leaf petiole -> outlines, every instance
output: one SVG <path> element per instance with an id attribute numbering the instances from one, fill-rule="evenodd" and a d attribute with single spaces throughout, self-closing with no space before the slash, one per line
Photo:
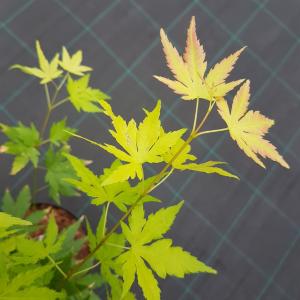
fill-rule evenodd
<path id="1" fill-rule="evenodd" d="M 108 202 L 105 209 L 104 222 L 103 228 L 103 232 L 102 236 L 105 236 L 106 230 L 106 226 L 108 213 L 110 204 L 110 202 Z"/>
<path id="2" fill-rule="evenodd" d="M 52 109 L 54 109 L 65 103 L 69 100 L 69 97 L 67 97 L 55 103 L 52 107 Z"/>
<path id="3" fill-rule="evenodd" d="M 64 278 L 68 278 L 67 277 L 66 273 L 62 270 L 52 257 L 49 255 L 47 255 L 47 257 L 50 261 L 62 275 Z"/>
<path id="4" fill-rule="evenodd" d="M 194 130 L 195 136 L 199 133 L 199 132 L 201 128 L 202 128 L 204 124 L 211 112 L 214 106 L 216 101 L 214 100 L 215 101 L 211 101 L 209 104 L 208 110 L 207 111 L 199 125 L 197 127 L 195 131 Z"/>
<path id="5" fill-rule="evenodd" d="M 53 104 L 54 104 L 56 100 L 59 93 L 59 92 L 63 86 L 65 82 L 68 77 L 69 73 L 66 73 L 66 74 L 61 81 L 58 86 L 57 86 L 53 96 L 52 103 Z"/>
<path id="6" fill-rule="evenodd" d="M 119 248 L 125 249 L 129 250 L 131 248 L 129 247 L 123 246 L 112 243 L 107 242 L 106 244 L 105 242 L 106 245 Z"/>
<path id="7" fill-rule="evenodd" d="M 101 264 L 102 263 L 98 262 L 97 263 L 88 268 L 81 270 L 73 274 L 72 277 L 74 277 L 83 273 L 85 273 L 95 268 Z"/>
<path id="8" fill-rule="evenodd" d="M 196 137 L 207 134 L 221 132 L 227 131 L 229 130 L 227 126 L 226 128 L 223 128 L 212 130 L 203 131 L 196 134 Z"/>
<path id="9" fill-rule="evenodd" d="M 196 100 L 196 105 L 194 118 L 192 130 L 193 131 L 195 130 L 198 116 L 199 104 L 199 99 Z"/>
<path id="10" fill-rule="evenodd" d="M 51 101 L 49 91 L 48 85 L 46 84 L 44 85 L 46 97 L 47 102 L 48 110 L 51 110 Z"/>
<path id="11" fill-rule="evenodd" d="M 80 135 L 74 133 L 67 130 L 63 130 L 66 132 L 70 134 L 70 135 L 86 141 L 97 146 L 101 148 L 101 144 L 93 141 Z"/>
<path id="12" fill-rule="evenodd" d="M 153 187 L 149 192 L 151 192 L 159 186 L 168 179 L 171 174 L 173 173 L 174 169 L 173 167 L 166 176 L 162 179 L 154 186 Z"/>
<path id="13" fill-rule="evenodd" d="M 209 106 L 206 113 L 204 117 L 194 132 L 192 130 L 189 136 L 178 150 L 169 161 L 155 177 L 153 181 L 149 185 L 140 195 L 138 199 L 131 205 L 127 211 L 110 230 L 98 243 L 94 249 L 90 252 L 88 256 L 68 271 L 67 275 L 67 279 L 71 277 L 82 265 L 96 253 L 98 249 L 105 244 L 109 238 L 119 227 L 123 221 L 127 219 L 130 214 L 133 210 L 143 198 L 146 195 L 151 191 L 153 187 L 161 181 L 164 177 L 165 172 L 172 166 L 172 164 L 186 147 L 196 138 L 196 135 L 200 130 L 214 107 L 215 101 L 213 101 Z M 95 142 L 76 134 L 69 132 L 72 135 L 79 138 L 87 141 L 93 144 L 101 147 L 101 145 Z"/>

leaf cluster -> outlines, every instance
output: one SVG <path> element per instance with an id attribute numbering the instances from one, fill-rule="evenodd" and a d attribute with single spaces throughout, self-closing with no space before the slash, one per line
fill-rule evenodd
<path id="1" fill-rule="evenodd" d="M 208 70 L 205 51 L 196 34 L 196 22 L 193 16 L 188 29 L 186 47 L 182 56 L 172 44 L 162 28 L 161 39 L 167 63 L 174 79 L 158 76 L 154 77 L 168 86 L 183 99 L 197 102 L 191 131 L 186 128 L 169 131 L 163 125 L 161 119 L 162 104 L 159 99 L 152 110 L 144 109 L 144 118 L 139 122 L 132 118 L 128 121 L 115 113 L 105 93 L 90 86 L 90 74 L 91 68 L 82 64 L 82 52 L 78 51 L 71 55 L 65 47 L 51 59 L 47 59 L 39 43 L 36 43 L 38 67 L 17 65 L 11 66 L 39 79 L 45 90 L 48 111 L 40 131 L 34 124 L 27 126 L 21 123 L 11 127 L 1 123 L 1 129 L 8 139 L 1 147 L 1 151 L 14 156 L 11 174 L 15 174 L 31 164 L 35 170 L 44 169 L 44 181 L 52 199 L 59 202 L 61 195 L 70 196 L 79 191 L 88 196 L 92 204 L 103 209 L 95 231 L 87 220 L 87 238 L 90 254 L 80 262 L 76 262 L 74 255 L 85 240 L 75 240 L 76 231 L 80 225 L 80 220 L 60 233 L 53 215 L 50 219 L 43 238 L 38 241 L 29 237 L 39 216 L 29 217 L 25 215 L 30 205 L 31 196 L 28 187 L 24 187 L 14 201 L 9 191 L 5 192 L 0 220 L 0 297 L 19 299 L 23 296 L 32 299 L 40 295 L 45 299 L 98 299 L 93 289 L 99 287 L 105 288 L 107 300 L 136 299 L 133 289 L 136 281 L 146 300 L 160 300 L 159 280 L 171 275 L 182 279 L 186 274 L 200 273 L 217 274 L 217 271 L 174 243 L 167 235 L 183 205 L 183 201 L 167 207 L 151 193 L 176 171 L 184 172 L 189 171 L 223 176 L 238 179 L 236 175 L 225 169 L 226 162 L 208 160 L 204 162 L 203 155 L 195 155 L 192 150 L 192 141 L 207 134 L 228 131 L 231 137 L 246 154 L 260 166 L 265 167 L 259 156 L 272 159 L 288 169 L 288 164 L 273 145 L 263 137 L 275 122 L 256 111 L 248 110 L 250 95 L 250 81 L 242 79 L 228 81 L 229 76 L 245 47 L 233 53 Z M 65 102 L 70 102 L 76 110 L 92 113 L 101 112 L 107 117 L 113 142 L 96 142 L 77 134 L 75 129 L 68 126 L 66 119 L 48 124 L 50 113 Z M 90 142 L 111 155 L 114 159 L 110 166 L 97 174 L 90 169 L 85 161 L 71 154 L 69 140 L 71 136 Z M 225 124 L 226 128 L 203 130 L 203 126 L 215 107 Z M 122 217 L 109 229 L 108 222 L 112 205 L 122 213 Z M 147 202 L 161 203 L 163 207 L 149 214 L 144 214 Z M 199 100 L 209 106 L 199 121 Z M 160 171 L 150 177 L 145 170 L 150 166 L 160 167 Z M 230 109 L 227 95 L 239 86 Z M 56 99 L 64 85 L 67 96 L 61 100 Z M 50 84 L 54 85 L 54 91 L 49 89 Z M 98 273 L 88 273 L 96 268 Z"/>
<path id="2" fill-rule="evenodd" d="M 74 282 L 70 281 L 64 288 L 60 288 L 59 284 L 69 268 L 76 264 L 75 256 L 85 241 L 76 239 L 76 232 L 81 224 L 81 220 L 76 222 L 66 229 L 61 232 L 59 232 L 54 216 L 55 215 L 51 215 L 49 222 L 41 239 L 33 239 L 30 234 L 37 227 L 31 222 L 0 211 L 0 299 L 75 299 L 79 297 L 86 300 L 98 299 L 93 291 L 92 287 L 100 287 L 102 283 L 100 276 L 92 275 L 82 276 L 80 280 Z M 21 207 L 21 199 L 25 195 L 19 195 L 18 199 L 14 205 Z M 8 199 L 2 208 L 10 210 L 13 204 L 8 205 Z"/>
<path id="3" fill-rule="evenodd" d="M 34 181 L 37 182 L 37 173 L 43 173 L 43 178 L 44 186 L 39 187 L 35 186 L 33 192 L 34 198 L 40 190 L 47 189 L 50 197 L 59 204 L 61 196 L 73 196 L 77 194 L 73 186 L 62 179 L 67 178 L 76 178 L 75 173 L 65 155 L 69 153 L 71 149 L 69 143 L 70 133 L 75 133 L 76 129 L 69 127 L 66 118 L 55 122 L 50 123 L 49 120 L 51 112 L 62 104 L 68 101 L 72 104 L 77 111 L 94 112 L 100 112 L 100 106 L 96 104 L 101 100 L 106 100 L 110 97 L 100 90 L 92 88 L 89 84 L 90 76 L 87 72 L 91 72 L 93 69 L 82 64 L 82 51 L 77 51 L 72 56 L 64 46 L 61 53 L 56 53 L 52 59 L 48 59 L 42 49 L 38 40 L 36 43 L 36 50 L 38 61 L 38 67 L 30 67 L 17 64 L 12 66 L 11 69 L 18 69 L 32 76 L 40 78 L 40 82 L 45 88 L 47 104 L 47 112 L 43 123 L 41 127 L 34 124 L 27 125 L 20 123 L 10 126 L 6 124 L 0 124 L 0 129 L 7 139 L 0 148 L 0 152 L 12 155 L 13 159 L 10 175 L 15 175 L 30 165 L 34 168 Z M 64 85 L 67 97 L 59 101 L 58 98 Z M 49 84 L 53 84 L 52 95 L 48 86 Z"/>

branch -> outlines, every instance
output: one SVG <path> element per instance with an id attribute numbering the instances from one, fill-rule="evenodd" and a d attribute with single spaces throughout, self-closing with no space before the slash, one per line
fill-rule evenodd
<path id="1" fill-rule="evenodd" d="M 214 105 L 215 101 L 212 103 L 210 103 L 209 107 L 204 117 L 196 129 L 197 130 L 192 130 L 188 138 L 180 148 L 174 155 L 170 161 L 166 164 L 149 185 L 140 195 L 134 203 L 130 206 L 128 210 L 118 221 L 112 228 L 100 241 L 92 251 L 81 261 L 67 272 L 67 281 L 75 273 L 76 273 L 85 262 L 92 258 L 97 251 L 101 248 L 113 233 L 118 229 L 122 222 L 126 220 L 133 210 L 139 203 L 153 188 L 157 184 L 162 180 L 166 172 L 172 165 L 172 164 L 182 152 L 196 137 L 211 112 Z M 78 135 L 79 138 L 86 140 L 90 142 L 91 141 Z M 98 143 L 94 142 L 94 144 L 99 145 Z M 72 135 L 77 136 L 76 133 Z"/>

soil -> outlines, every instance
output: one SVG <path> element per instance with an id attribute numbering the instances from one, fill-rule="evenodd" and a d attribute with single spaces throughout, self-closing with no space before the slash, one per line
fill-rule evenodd
<path id="1" fill-rule="evenodd" d="M 45 232 L 49 219 L 53 212 L 59 231 L 59 232 L 68 227 L 77 221 L 77 218 L 72 214 L 66 210 L 60 207 L 55 206 L 50 204 L 42 203 L 37 204 L 33 204 L 27 212 L 27 216 L 36 211 L 42 210 L 46 213 L 39 223 L 40 226 L 39 229 L 31 234 L 33 238 L 39 238 L 43 236 Z M 89 253 L 89 248 L 87 243 L 85 243 L 80 250 L 76 255 L 75 258 L 79 261 L 85 258 Z M 75 238 L 76 239 L 84 238 L 86 235 L 85 231 L 82 225 L 81 225 L 76 233 Z"/>

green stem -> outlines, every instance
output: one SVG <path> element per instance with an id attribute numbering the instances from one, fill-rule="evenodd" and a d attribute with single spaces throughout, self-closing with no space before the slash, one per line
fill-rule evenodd
<path id="1" fill-rule="evenodd" d="M 47 107 L 47 111 L 44 119 L 42 125 L 40 132 L 40 137 L 42 141 L 37 147 L 39 149 L 41 145 L 42 145 L 48 142 L 50 140 L 46 139 L 44 142 L 43 139 L 44 135 L 48 125 L 51 113 L 53 109 L 53 105 L 57 97 L 60 90 L 64 84 L 67 78 L 68 74 L 69 73 L 67 73 L 62 80 L 55 90 L 53 98 L 51 99 L 48 86 L 47 84 L 44 85 L 45 95 L 46 95 Z M 37 177 L 37 168 L 34 168 L 33 175 L 33 177 L 32 200 L 35 196 L 38 190 Z"/>
<path id="2" fill-rule="evenodd" d="M 47 85 L 45 85 L 45 89 L 48 106 L 47 107 L 47 111 L 44 119 L 42 125 L 40 132 L 40 136 L 41 140 L 42 140 L 46 130 L 49 120 L 51 112 L 51 101 L 49 95 L 49 91 L 47 87 Z M 33 179 L 32 196 L 33 201 L 35 197 L 38 189 L 37 178 L 37 168 L 34 168 L 33 173 Z M 37 146 L 37 148 L 38 150 L 43 142 Z"/>
<path id="3" fill-rule="evenodd" d="M 159 182 L 152 188 L 150 192 L 151 192 L 159 186 L 168 179 L 171 174 L 173 173 L 174 169 L 173 167 L 166 176 L 159 181 L 161 182 Z"/>
<path id="4" fill-rule="evenodd" d="M 118 221 L 107 234 L 103 237 L 92 251 L 80 262 L 68 271 L 67 275 L 67 279 L 71 277 L 86 261 L 93 257 L 100 247 L 104 245 L 112 234 L 118 229 L 122 222 L 126 220 L 133 210 L 138 204 L 151 190 L 154 186 L 162 180 L 167 170 L 171 167 L 173 163 L 185 148 L 194 140 L 211 112 L 213 108 L 214 104 L 210 103 L 209 107 L 204 117 L 196 129 L 191 131 L 190 135 L 171 159 L 162 169 L 155 177 L 153 181 L 149 185 L 140 195 L 136 201 L 131 205 L 127 211 Z M 73 135 L 90 142 L 91 141 L 87 139 L 75 134 Z M 94 144 L 99 145 L 97 142 L 91 142 Z"/>
<path id="5" fill-rule="evenodd" d="M 107 219 L 109 207 L 110 206 L 110 202 L 108 202 L 105 209 L 104 220 L 103 232 L 103 236 L 105 236 L 106 230 Z"/>
<path id="6" fill-rule="evenodd" d="M 208 117 L 212 110 L 215 104 L 215 101 L 212 101 L 209 103 L 209 107 L 205 115 L 202 120 L 198 126 L 195 130 L 195 135 L 197 135 L 200 131 Z"/>
<path id="7" fill-rule="evenodd" d="M 72 277 L 74 277 L 81 274 L 89 271 L 95 268 L 101 264 L 102 263 L 98 262 L 92 266 L 85 269 L 79 271 L 73 274 Z"/>
<path id="8" fill-rule="evenodd" d="M 95 268 L 101 264 L 101 263 L 99 260 L 97 263 L 92 266 L 85 269 L 79 271 L 73 274 L 70 278 L 72 277 L 72 278 L 76 276 L 87 272 Z M 119 245 L 111 243 L 106 243 L 106 245 L 119 248 L 125 249 L 127 250 L 131 248 L 128 247 Z"/>
<path id="9" fill-rule="evenodd" d="M 62 270 L 52 257 L 49 255 L 47 255 L 47 257 L 50 261 L 57 269 L 62 275 L 64 278 L 68 278 L 67 277 L 66 273 Z"/>
<path id="10" fill-rule="evenodd" d="M 129 247 L 123 246 L 116 244 L 112 243 L 108 243 L 107 241 L 106 245 L 108 245 L 114 247 L 125 249 L 129 250 L 131 248 Z"/>
<path id="11" fill-rule="evenodd" d="M 67 97 L 55 103 L 52 107 L 52 109 L 54 109 L 65 103 L 69 100 L 69 97 Z"/>
<path id="12" fill-rule="evenodd" d="M 46 98 L 48 109 L 50 109 L 51 105 L 51 101 L 49 91 L 48 85 L 46 83 L 44 86 L 46 97 Z"/>
<path id="13" fill-rule="evenodd" d="M 101 144 L 96 142 L 84 137 L 79 135 L 67 130 L 63 130 L 66 132 L 70 134 L 70 135 L 78 138 L 88 142 L 91 144 L 95 145 L 101 148 L 102 146 Z"/>
<path id="14" fill-rule="evenodd" d="M 196 99 L 196 105 L 194 118 L 192 130 L 193 131 L 195 130 L 198 116 L 199 104 L 199 99 Z"/>
<path id="15" fill-rule="evenodd" d="M 57 97 L 59 93 L 59 92 L 63 86 L 69 74 L 70 73 L 66 73 L 66 74 L 61 81 L 57 87 L 55 91 L 53 96 L 52 103 L 53 105 L 56 101 Z"/>
<path id="16" fill-rule="evenodd" d="M 213 130 L 203 131 L 199 133 L 196 135 L 197 137 L 203 135 L 213 133 L 228 131 L 229 130 L 227 126 L 226 128 L 217 129 Z"/>
<path id="17" fill-rule="evenodd" d="M 45 133 L 49 120 L 51 113 L 52 109 L 51 104 L 50 102 L 50 105 L 47 110 L 42 126 L 40 133 L 41 140 L 42 138 L 43 140 L 43 137 Z"/>

